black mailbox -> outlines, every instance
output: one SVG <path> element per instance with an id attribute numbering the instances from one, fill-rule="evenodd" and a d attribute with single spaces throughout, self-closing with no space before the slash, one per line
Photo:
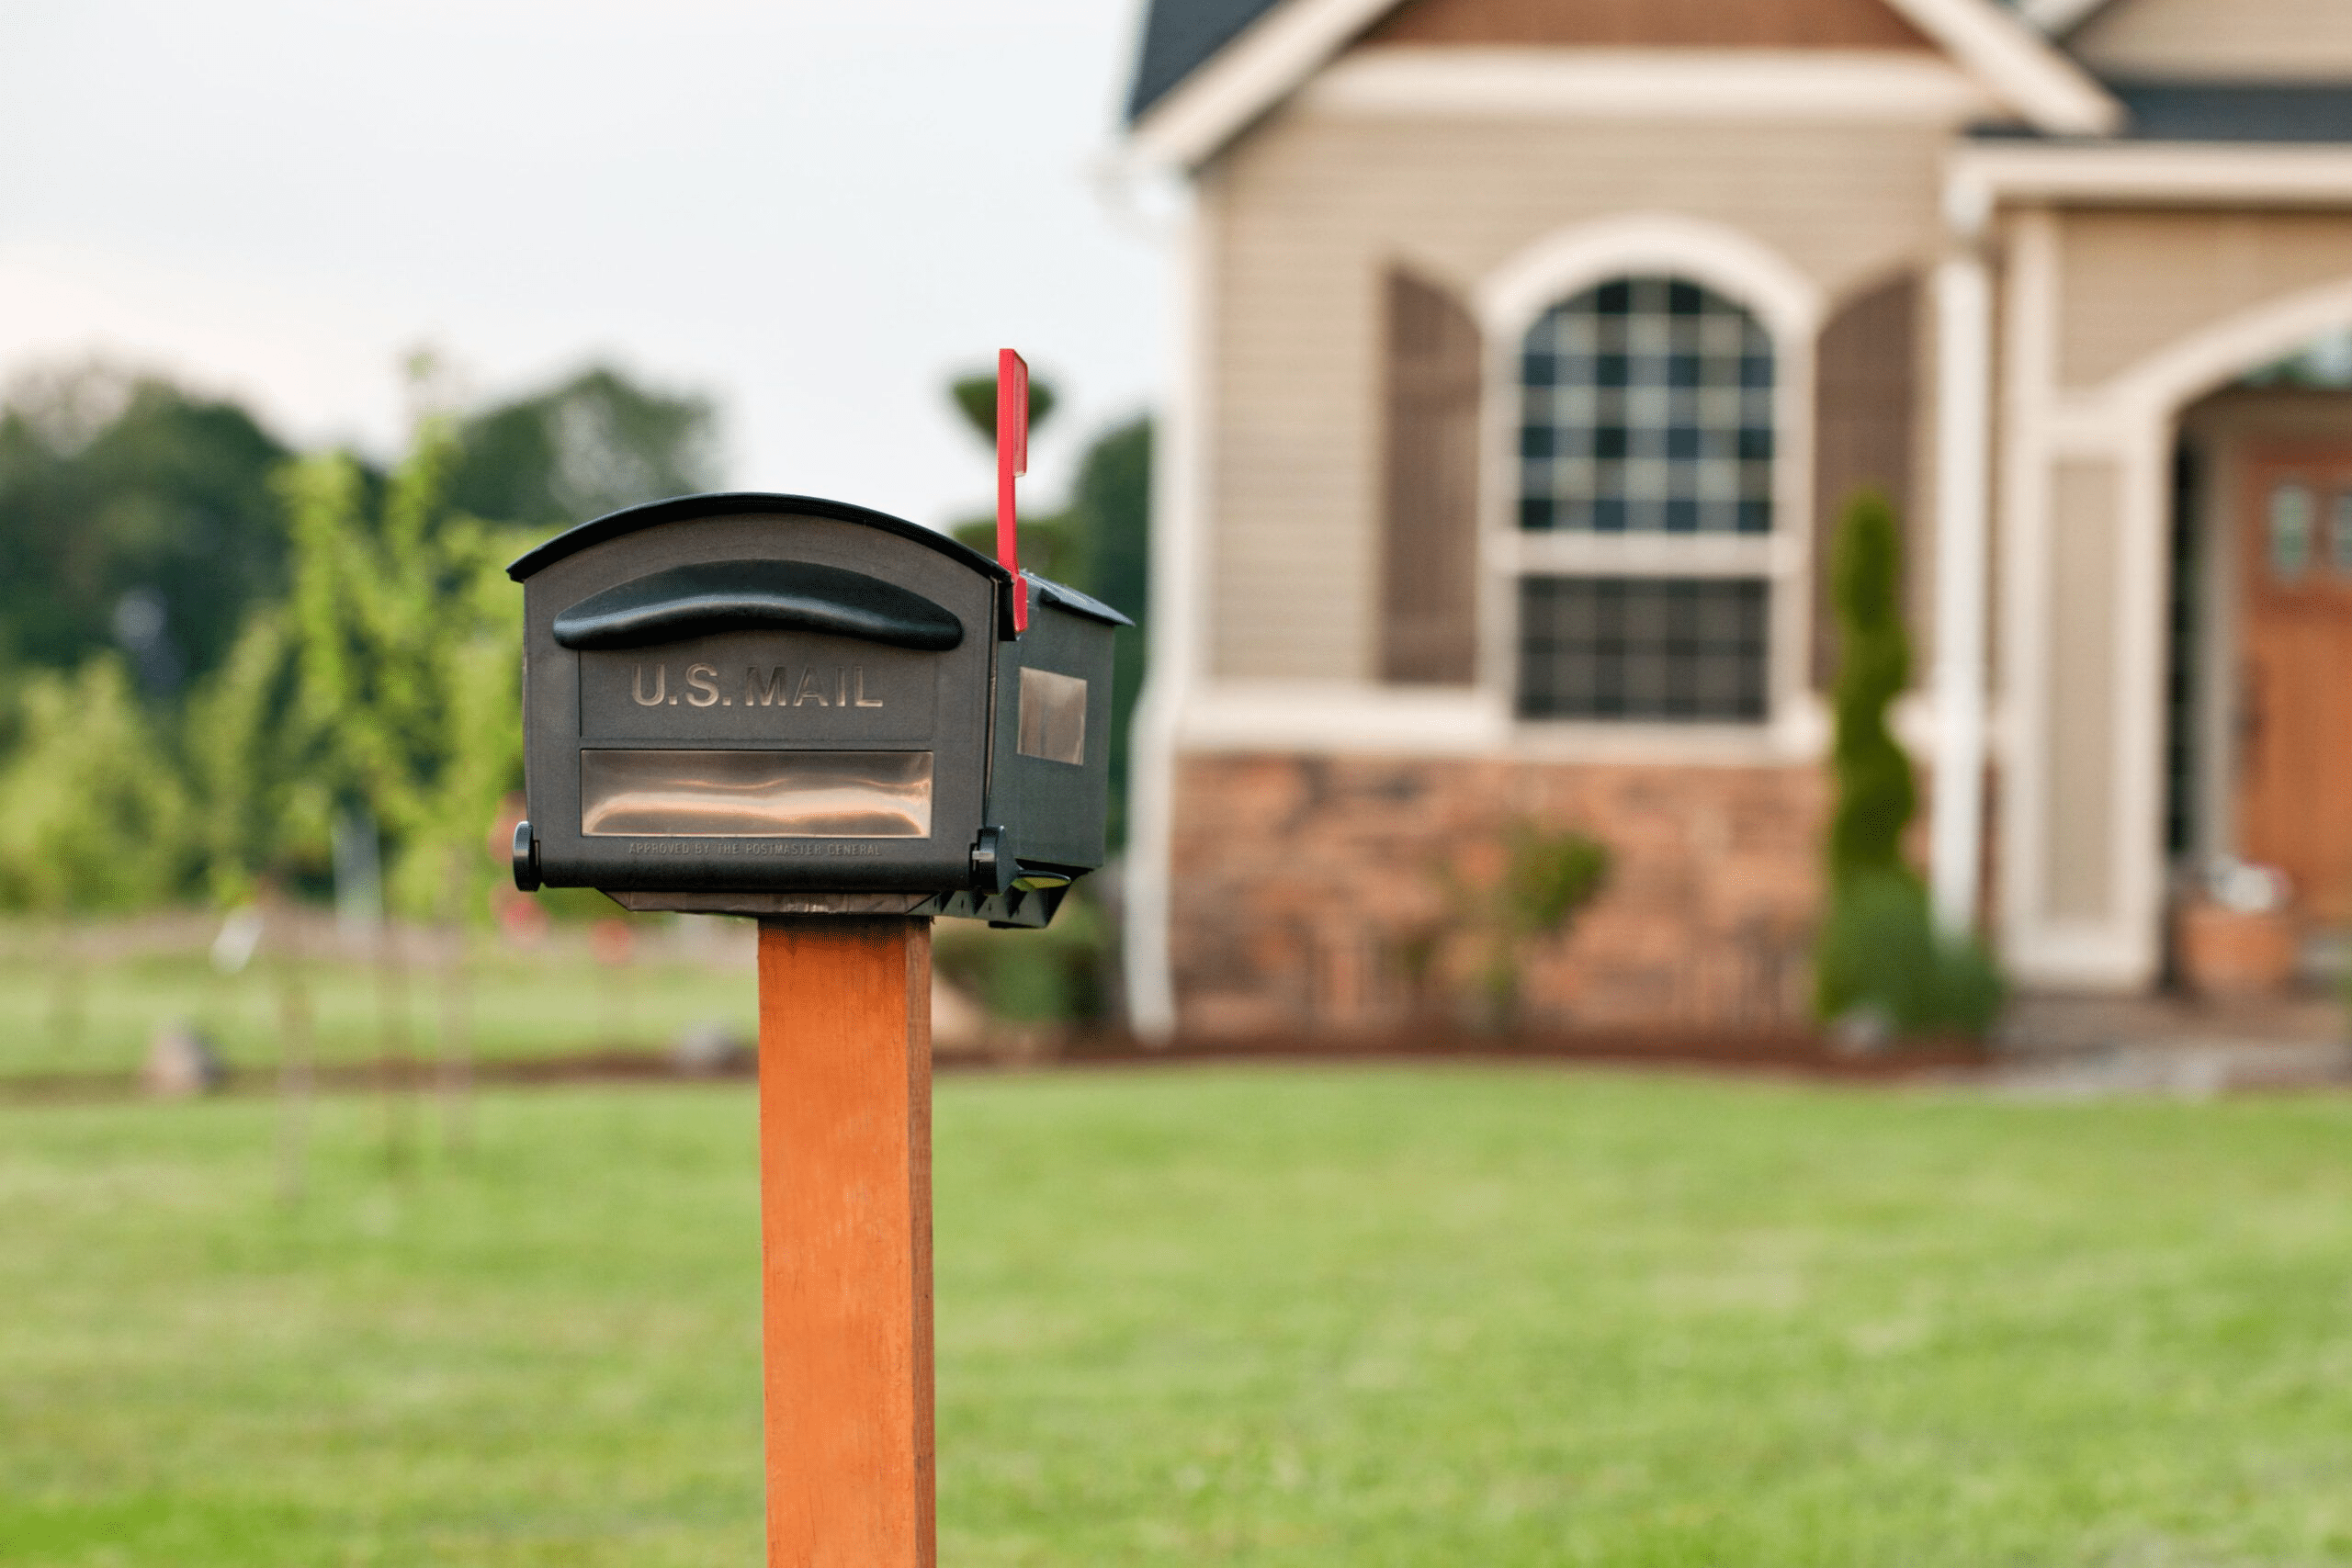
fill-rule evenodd
<path id="1" fill-rule="evenodd" d="M 1028 575 L 1026 630 L 1015 633 L 1013 573 L 944 536 L 878 512 L 815 498 L 753 493 L 686 497 L 619 512 L 573 528 L 520 558 L 508 570 L 526 589 L 525 727 L 527 814 L 514 844 L 516 885 L 597 887 L 628 908 L 749 914 L 886 913 L 953 915 L 1028 926 L 1047 923 L 1071 880 L 1104 862 L 1114 632 L 1126 618 L 1083 594 Z"/>

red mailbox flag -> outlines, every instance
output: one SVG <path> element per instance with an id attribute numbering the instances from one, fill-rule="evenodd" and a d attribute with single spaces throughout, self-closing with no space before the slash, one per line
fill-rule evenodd
<path id="1" fill-rule="evenodd" d="M 998 467 L 997 550 L 1000 562 L 1013 576 L 1013 594 L 1015 632 L 1025 632 L 1027 626 L 1027 592 L 1018 558 L 1015 479 L 1026 472 L 1029 401 L 1027 366 L 1016 352 L 1007 347 L 1000 351 L 997 385 L 996 431 Z"/>

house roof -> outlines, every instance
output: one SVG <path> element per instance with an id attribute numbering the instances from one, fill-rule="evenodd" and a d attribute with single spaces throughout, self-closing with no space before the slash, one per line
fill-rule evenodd
<path id="1" fill-rule="evenodd" d="M 1279 0 L 1151 0 L 1127 107 L 1130 122 L 1140 117 L 1257 18 Z"/>
<path id="2" fill-rule="evenodd" d="M 2196 142 L 2352 143 L 2352 86 L 2335 85 L 2228 83 L 2224 84 L 2111 82 L 2109 87 L 2130 110 L 2129 140 Z"/>
<path id="3" fill-rule="evenodd" d="M 2129 122 L 2106 141 L 2137 143 L 2247 144 L 2320 146 L 2352 144 L 2352 85 L 2301 83 L 2207 82 L 2108 80 L 2104 85 L 2128 111 Z M 2065 141 L 2029 126 L 1990 125 L 1974 128 L 1970 139 L 1980 143 Z"/>
<path id="4" fill-rule="evenodd" d="M 1150 0 L 1127 111 L 1135 140 L 1146 154 L 1186 165 L 1198 164 L 1295 88 L 1401 0 Z M 2120 105 L 2007 0 L 1886 0 L 1891 6 L 1936 41 L 2036 129 L 2051 134 L 2112 134 L 2123 118 Z"/>

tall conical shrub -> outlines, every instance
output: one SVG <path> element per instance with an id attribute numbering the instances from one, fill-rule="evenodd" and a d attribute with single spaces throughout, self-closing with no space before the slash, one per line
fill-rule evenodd
<path id="1" fill-rule="evenodd" d="M 1911 649 L 1901 608 L 1902 544 L 1895 514 L 1883 495 L 1868 490 L 1855 496 L 1842 517 L 1832 557 L 1831 594 L 1839 630 L 1840 660 L 1835 692 L 1837 802 L 1827 853 L 1834 897 L 1860 875 L 1905 873 L 1901 840 L 1917 811 L 1917 795 L 1911 763 L 1889 729 L 1888 711 L 1911 677 Z"/>
<path id="2" fill-rule="evenodd" d="M 1902 840 L 1918 806 L 1911 762 L 1888 727 L 1889 709 L 1910 681 L 1911 651 L 1901 606 L 1902 547 L 1898 521 L 1884 496 L 1867 491 L 1853 499 L 1841 520 L 1832 556 L 1831 595 L 1839 627 L 1840 661 L 1835 692 L 1836 732 L 1832 763 L 1838 792 L 1827 847 L 1828 906 L 1816 952 L 1815 1009 L 1827 1021 L 1872 1012 L 1886 1029 L 1902 1035 L 1962 1034 L 1981 1037 L 1996 1020 L 2004 987 L 1992 957 L 1979 942 L 1936 932 L 1925 887 L 1904 859 Z"/>

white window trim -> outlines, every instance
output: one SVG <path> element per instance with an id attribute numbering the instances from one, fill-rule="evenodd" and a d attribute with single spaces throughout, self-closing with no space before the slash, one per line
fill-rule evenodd
<path id="1" fill-rule="evenodd" d="M 1767 716 L 1762 724 L 1512 719 L 1517 739 L 1535 748 L 1588 746 L 1612 755 L 1684 756 L 1696 748 L 1761 762 L 1816 756 L 1825 730 L 1806 677 L 1812 617 L 1811 526 L 1815 342 L 1826 307 L 1821 289 L 1782 256 L 1736 229 L 1674 214 L 1628 214 L 1556 231 L 1520 253 L 1478 285 L 1474 302 L 1487 344 L 1480 492 L 1481 563 L 1479 685 L 1515 716 L 1519 653 L 1518 579 L 1526 572 L 1562 570 L 1689 576 L 1763 575 L 1771 584 Z M 1615 277 L 1665 273 L 1703 285 L 1748 310 L 1772 338 L 1775 358 L 1774 533 L 1767 536 L 1527 535 L 1518 527 L 1521 344 L 1528 330 L 1555 305 Z"/>

